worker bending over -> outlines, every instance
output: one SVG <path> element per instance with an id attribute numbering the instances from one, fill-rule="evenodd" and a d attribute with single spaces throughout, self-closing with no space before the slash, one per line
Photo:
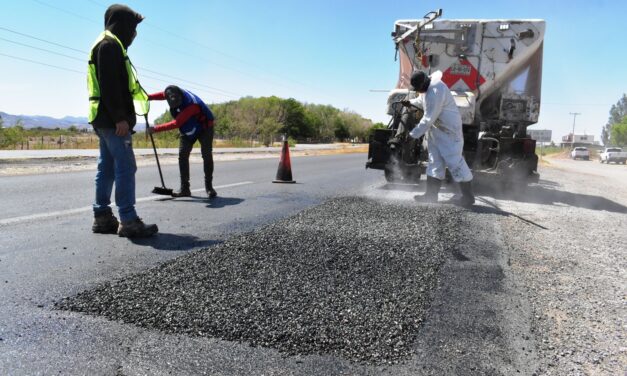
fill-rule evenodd
<path id="1" fill-rule="evenodd" d="M 473 176 L 462 154 L 464 142 L 461 116 L 449 88 L 440 79 L 442 75 L 438 72 L 431 77 L 422 72 L 415 72 L 411 78 L 411 85 L 420 95 L 416 98 L 409 101 L 403 101 L 403 105 L 407 106 L 411 105 L 423 109 L 425 113 L 418 125 L 410 131 L 409 136 L 418 139 L 426 134 L 428 147 L 429 160 L 427 170 L 427 187 L 424 195 L 415 197 L 416 201 L 434 203 L 438 201 L 438 195 L 447 167 L 455 182 L 459 183 L 462 194 L 461 198 L 452 202 L 464 207 L 470 207 L 476 201 L 472 189 L 472 182 Z"/>
<path id="2" fill-rule="evenodd" d="M 179 165 L 181 185 L 178 192 L 173 193 L 173 197 L 191 197 L 190 182 L 189 157 L 196 140 L 200 142 L 204 168 L 205 188 L 208 197 L 213 198 L 217 196 L 212 183 L 213 167 L 212 146 L 214 134 L 214 117 L 209 107 L 196 95 L 171 84 L 162 92 L 149 95 L 149 100 L 167 100 L 173 121 L 147 128 L 150 133 L 179 129 L 180 133 L 179 156 Z"/>

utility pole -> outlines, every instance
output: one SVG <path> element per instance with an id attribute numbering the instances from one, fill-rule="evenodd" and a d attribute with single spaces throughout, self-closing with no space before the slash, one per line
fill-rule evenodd
<path id="1" fill-rule="evenodd" d="M 581 115 L 581 113 L 570 112 L 569 114 L 573 116 L 573 121 L 572 136 L 572 140 L 571 149 L 574 149 L 575 137 L 575 127 L 576 117 L 579 115 Z"/>

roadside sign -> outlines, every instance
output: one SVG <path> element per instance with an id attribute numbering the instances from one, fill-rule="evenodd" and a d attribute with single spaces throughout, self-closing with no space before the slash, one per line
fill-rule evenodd
<path id="1" fill-rule="evenodd" d="M 551 142 L 552 134 L 552 130 L 532 130 L 528 129 L 527 132 L 530 138 L 542 143 L 547 142 Z"/>

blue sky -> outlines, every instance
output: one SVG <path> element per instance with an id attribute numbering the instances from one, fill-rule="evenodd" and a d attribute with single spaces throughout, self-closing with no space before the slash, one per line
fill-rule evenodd
<path id="1" fill-rule="evenodd" d="M 601 128 L 607 121 L 609 108 L 627 91 L 627 52 L 625 48 L 627 2 L 599 0 L 577 1 L 394 1 L 318 0 L 314 2 L 294 0 L 168 1 L 133 0 L 125 3 L 146 17 L 138 29 L 138 36 L 128 52 L 138 69 L 142 83 L 150 91 L 162 90 L 171 81 L 200 94 L 208 102 L 220 102 L 246 95 L 258 96 L 275 95 L 352 110 L 374 120 L 387 122 L 385 111 L 386 93 L 372 93 L 369 89 L 391 89 L 396 83 L 398 68 L 390 35 L 395 20 L 421 17 L 430 10 L 444 8 L 444 18 L 541 18 L 547 20 L 547 33 L 545 37 L 542 104 L 540 120 L 534 129 L 552 129 L 554 141 L 571 131 L 572 119 L 568 112 L 580 112 L 576 132 L 599 136 Z M 109 3 L 102 0 L 0 0 L 0 111 L 16 114 L 63 116 L 86 116 L 85 61 L 90 46 L 103 27 L 103 14 Z M 32 39 L 14 32 L 22 33 L 72 48 L 68 49 Z M 16 42 L 49 50 L 69 56 L 59 56 L 14 43 Z M 72 70 L 68 71 L 20 60 L 15 57 L 44 63 Z M 166 109 L 160 104 L 152 107 L 151 119 Z M 196 83 L 193 86 L 166 75 Z"/>

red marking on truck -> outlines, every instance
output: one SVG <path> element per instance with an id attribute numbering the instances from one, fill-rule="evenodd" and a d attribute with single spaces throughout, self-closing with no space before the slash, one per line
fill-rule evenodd
<path id="1" fill-rule="evenodd" d="M 443 74 L 442 81 L 450 88 L 461 79 L 467 86 L 471 90 L 477 90 L 477 81 L 480 87 L 486 80 L 480 74 L 478 70 L 467 60 L 462 60 L 450 66 Z"/>

